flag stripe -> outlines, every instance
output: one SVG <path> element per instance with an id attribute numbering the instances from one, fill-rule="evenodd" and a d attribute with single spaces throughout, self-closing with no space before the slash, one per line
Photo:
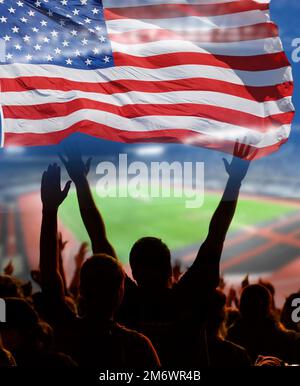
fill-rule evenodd
<path id="1" fill-rule="evenodd" d="M 62 92 L 47 90 L 33 90 L 33 91 L 10 93 L 3 93 L 2 98 L 5 106 L 29 106 L 46 104 L 58 102 L 60 104 L 67 103 L 73 100 L 87 100 L 106 103 L 118 107 L 130 105 L 154 105 L 156 104 L 169 106 L 183 103 L 188 106 L 190 104 L 194 105 L 198 104 L 201 109 L 204 105 L 234 109 L 238 112 L 244 112 L 262 118 L 272 115 L 290 111 L 291 105 L 291 97 L 283 98 L 279 100 L 260 103 L 256 101 L 245 100 L 244 98 L 214 92 L 202 91 L 168 92 L 156 94 L 157 93 L 130 92 L 110 95 L 106 94 L 81 92 L 74 93 L 73 91 L 66 92 Z M 190 112 L 195 110 L 191 108 Z"/>
<path id="2" fill-rule="evenodd" d="M 166 81 L 152 82 L 123 80 L 115 84 L 111 82 L 103 83 L 85 83 L 65 80 L 61 78 L 31 77 L 23 77 L 14 79 L 2 79 L 2 88 L 3 92 L 21 92 L 31 90 L 39 89 L 42 96 L 42 90 L 72 91 L 73 93 L 77 91 L 113 94 L 127 93 L 131 90 L 133 91 L 149 93 L 161 93 L 161 90 L 176 91 L 207 91 L 218 92 L 243 98 L 247 100 L 256 100 L 260 102 L 276 100 L 286 97 L 291 96 L 293 91 L 293 82 L 287 82 L 273 86 L 257 87 L 246 87 L 242 85 L 235 85 L 227 82 L 202 78 L 194 78 L 171 81 Z"/>
<path id="3" fill-rule="evenodd" d="M 183 116 L 187 117 L 191 116 L 215 120 L 238 126 L 242 126 L 246 128 L 258 131 L 263 133 L 268 131 L 272 128 L 280 127 L 285 124 L 289 123 L 293 116 L 293 112 L 280 113 L 266 116 L 262 118 L 251 114 L 226 108 L 207 105 L 187 104 L 149 104 L 140 104 L 120 106 L 120 107 L 114 105 L 96 101 L 84 99 L 77 99 L 69 102 L 46 104 L 30 106 L 4 106 L 4 112 L 7 118 L 39 120 L 66 116 L 82 109 L 92 109 L 119 115 L 127 119 L 155 116 L 159 115 L 164 116 L 168 116 L 172 115 L 177 118 Z"/>
<path id="4" fill-rule="evenodd" d="M 201 4 L 172 4 L 140 6 L 135 7 L 107 8 L 104 10 L 105 20 L 113 20 L 125 18 L 128 19 L 153 19 L 170 18 L 184 16 L 192 16 L 192 15 L 204 17 L 231 14 L 255 10 L 267 10 L 270 5 L 263 3 L 257 3 L 256 1 L 245 0 L 241 1 L 233 1 L 229 3 Z"/>
<path id="5" fill-rule="evenodd" d="M 68 129 L 57 132 L 51 132 L 46 135 L 42 134 L 37 134 L 29 132 L 25 134 L 23 133 L 12 133 L 8 132 L 6 136 L 6 144 L 10 145 L 29 146 L 33 143 L 38 143 L 41 145 L 56 144 L 60 142 L 65 138 L 75 132 L 81 132 L 96 137 L 109 140 L 128 143 L 163 142 L 186 144 L 193 140 L 193 146 L 200 146 L 212 149 L 224 151 L 232 154 L 235 142 L 234 140 L 229 140 L 224 138 L 216 140 L 213 136 L 206 134 L 194 133 L 187 129 L 183 130 L 171 131 L 166 130 L 153 132 L 131 132 L 124 130 L 120 131 L 111 127 L 86 120 L 83 120 L 75 124 Z M 281 145 L 285 143 L 288 139 L 283 139 L 275 143 L 259 148 L 253 145 L 249 146 L 254 150 L 258 150 L 256 158 L 265 156 L 279 149 Z"/>
<path id="6" fill-rule="evenodd" d="M 110 33 L 110 39 L 115 42 L 126 44 L 136 44 L 168 40 L 182 40 L 199 43 L 228 43 L 262 39 L 274 37 L 278 35 L 278 31 L 277 26 L 272 23 L 265 23 L 261 24 L 257 24 L 252 26 L 245 26 L 236 28 L 216 29 L 209 31 L 185 31 L 184 33 L 176 32 L 170 30 L 150 29 L 139 30 L 137 34 L 135 31 L 126 32 L 115 34 Z"/>
<path id="7" fill-rule="evenodd" d="M 203 53 L 186 52 L 183 58 L 176 53 L 158 55 L 143 57 L 131 55 L 121 52 L 115 52 L 114 55 L 115 64 L 118 66 L 124 66 L 126 65 L 134 67 L 151 68 L 161 68 L 184 64 L 189 65 L 205 65 L 223 68 L 230 68 L 235 70 L 252 71 L 265 71 L 289 66 L 288 60 L 284 52 L 282 52 L 246 57 L 242 57 L 219 55 L 214 55 Z"/>
<path id="8" fill-rule="evenodd" d="M 40 120 L 24 119 L 6 119 L 6 126 L 9 132 L 20 133 L 25 131 L 35 133 L 45 133 L 64 130 L 83 120 L 88 116 L 90 121 L 108 126 L 117 129 L 125 127 L 127 131 L 137 132 L 142 131 L 177 130 L 181 130 L 187 127 L 192 131 L 202 133 L 212 134 L 217 138 L 227 138 L 233 140 L 242 134 L 253 139 L 258 147 L 273 144 L 282 139 L 288 137 L 290 129 L 288 124 L 264 133 L 241 126 L 229 124 L 212 119 L 190 116 L 176 116 L 176 120 L 173 115 L 165 116 L 156 116 L 152 115 L 150 120 L 148 116 L 129 119 L 119 115 L 107 112 L 104 115 L 102 111 L 87 109 L 82 109 L 66 116 L 62 121 L 60 117 Z M 176 127 L 173 126 L 176 121 Z"/>
<path id="9" fill-rule="evenodd" d="M 186 52 L 204 53 L 213 55 L 242 56 L 249 57 L 252 55 L 260 55 L 268 53 L 273 53 L 282 52 L 283 48 L 280 39 L 276 38 L 271 38 L 245 41 L 241 44 L 240 42 L 224 43 L 217 43 L 213 42 L 205 43 L 204 42 L 200 43 L 192 42 L 181 40 L 168 40 L 129 45 L 112 41 L 112 47 L 114 52 L 122 52 L 138 56 L 145 56 L 143 57 L 151 56 L 155 53 L 156 55 L 176 52 L 182 54 Z"/>
<path id="10" fill-rule="evenodd" d="M 226 28 L 249 26 L 262 23 L 266 23 L 270 21 L 269 11 L 262 12 L 260 11 L 251 11 L 234 14 L 208 17 L 203 18 L 198 16 L 190 16 L 174 18 L 158 19 L 140 19 L 142 20 L 135 19 L 120 19 L 108 21 L 107 24 L 109 33 L 114 34 L 122 33 L 131 31 L 136 32 L 140 30 L 151 29 L 167 29 L 175 32 L 177 31 L 183 33 L 187 31 L 196 31 L 200 33 L 213 30 L 219 28 L 226 32 Z"/>
<path id="11" fill-rule="evenodd" d="M 122 2 L 119 0 L 102 0 L 103 4 L 105 8 L 111 8 L 134 7 L 144 5 L 154 5 L 177 4 L 194 4 L 198 5 L 205 4 L 203 5 L 212 4 L 225 4 L 231 2 L 235 0 L 122 0 Z M 270 4 L 270 0 L 256 0 L 257 4 L 258 3 Z"/>
<path id="12" fill-rule="evenodd" d="M 57 66 L 53 69 L 54 66 L 37 66 L 25 65 L 18 65 L 2 66 L 2 78 L 11 78 L 27 76 L 32 76 L 33 72 L 37 76 L 44 76 L 48 77 L 55 72 L 56 76 L 71 80 L 85 82 L 91 82 L 100 84 L 123 80 L 129 80 L 134 81 L 136 80 L 152 82 L 196 78 L 200 73 L 202 78 L 213 79 L 231 83 L 239 85 L 260 87 L 277 85 L 279 81 L 285 82 L 292 81 L 291 67 L 286 67 L 265 71 L 244 71 L 199 65 L 188 65 L 172 66 L 167 68 L 151 69 L 140 68 L 128 66 L 124 66 L 102 69 L 101 71 L 93 72 L 74 69 L 70 69 L 66 72 L 64 68 Z"/>

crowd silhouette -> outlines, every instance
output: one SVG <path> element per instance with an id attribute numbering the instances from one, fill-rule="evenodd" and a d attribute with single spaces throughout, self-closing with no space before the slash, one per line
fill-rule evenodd
<path id="1" fill-rule="evenodd" d="M 220 274 L 220 262 L 225 238 L 235 213 L 242 182 L 247 173 L 251 160 L 255 156 L 248 145 L 236 143 L 231 163 L 223 161 L 228 178 L 222 198 L 210 221 L 208 234 L 191 266 L 182 274 L 179 265 L 172 267 L 170 250 L 162 240 L 148 235 L 136 241 L 130 252 L 129 260 L 132 276 L 126 274 L 112 244 L 108 240 L 104 221 L 94 201 L 88 180 L 91 158 L 84 162 L 76 146 L 69 146 L 60 158 L 71 180 L 61 189 L 61 170 L 58 164 L 51 164 L 43 174 L 41 184 L 42 218 L 40 241 L 40 263 L 38 269 L 31 272 L 32 279 L 41 289 L 33 293 L 31 283 L 25 283 L 15 278 L 13 264 L 8 264 L 0 278 L 0 297 L 6 300 L 7 323 L 0 323 L 0 367 L 48 368 L 87 367 L 111 369 L 202 368 L 247 368 L 253 366 L 280 366 L 300 363 L 300 328 L 292 319 L 292 300 L 300 297 L 298 293 L 289 295 L 282 310 L 275 308 L 273 284 L 261 281 L 251 284 L 246 276 L 241 285 L 240 292 L 232 289 L 225 295 L 225 283 Z M 75 270 L 69 288 L 66 283 L 62 254 L 65 244 L 57 226 L 57 215 L 59 207 L 68 195 L 71 183 L 75 185 L 81 216 L 90 239 L 92 255 L 85 259 L 88 247 L 87 242 L 82 244 L 75 258 Z M 123 218 L 124 227 L 130 226 L 130 218 Z"/>

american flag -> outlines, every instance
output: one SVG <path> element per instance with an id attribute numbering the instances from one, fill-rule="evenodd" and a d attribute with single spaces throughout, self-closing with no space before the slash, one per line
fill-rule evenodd
<path id="1" fill-rule="evenodd" d="M 73 132 L 80 132 L 106 139 L 125 142 L 175 142 L 201 146 L 232 152 L 234 142 L 246 137 L 259 157 L 273 152 L 288 139 L 294 112 L 292 101 L 293 84 L 290 64 L 283 50 L 276 25 L 270 19 L 269 0 L 108 0 L 101 1 L 91 0 L 57 0 L 23 1 L 0 0 L 0 23 L 1 53 L 0 74 L 4 140 L 4 145 L 40 145 L 57 143 Z"/>

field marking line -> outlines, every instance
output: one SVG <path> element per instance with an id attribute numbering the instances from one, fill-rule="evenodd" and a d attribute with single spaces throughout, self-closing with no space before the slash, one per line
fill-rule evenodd
<path id="1" fill-rule="evenodd" d="M 224 261 L 223 263 L 221 259 L 221 270 L 225 270 L 231 267 L 239 264 L 248 260 L 252 257 L 254 257 L 271 248 L 278 244 L 277 242 L 273 241 L 269 241 L 262 245 L 257 247 L 255 247 L 235 257 L 229 258 L 231 259 Z"/>
<path id="2" fill-rule="evenodd" d="M 288 218 L 285 217 L 279 220 L 275 221 L 268 225 L 264 227 L 263 225 L 257 227 L 243 229 L 240 234 L 237 235 L 230 239 L 226 240 L 224 245 L 224 249 L 228 249 L 247 240 L 252 238 L 254 236 L 263 236 L 263 231 L 266 232 L 266 238 L 269 239 L 271 238 L 277 240 L 277 233 L 271 236 L 271 233 L 267 233 L 268 232 L 272 232 L 274 228 L 280 227 L 297 221 L 298 219 L 300 222 L 300 213 L 293 213 L 289 215 L 288 214 Z M 182 258 L 184 262 L 188 263 L 196 257 L 197 252 L 196 248 L 194 251 L 183 256 Z M 241 255 L 234 255 L 226 261 L 227 263 L 236 257 Z M 300 248 L 300 241 L 298 245 L 298 241 L 299 240 L 295 240 L 297 244 L 296 246 Z M 200 249 L 200 243 L 199 246 Z"/>
<path id="3" fill-rule="evenodd" d="M 292 213 L 287 215 L 283 218 L 276 221 L 273 219 L 271 223 L 267 225 L 256 225 L 258 226 L 253 225 L 249 227 L 245 228 L 240 231 L 241 233 L 225 241 L 225 248 L 228 248 L 240 243 L 242 241 L 244 241 L 251 238 L 252 236 L 256 236 L 256 235 L 260 236 L 260 232 L 262 229 L 267 230 L 269 229 L 272 230 L 275 228 L 284 226 L 297 221 L 299 220 L 300 223 L 300 213 L 296 212 L 298 213 Z"/>
<path id="4" fill-rule="evenodd" d="M 288 282 L 289 278 L 291 280 L 296 277 L 298 281 L 300 288 L 300 255 L 298 255 L 295 259 L 291 261 L 287 264 L 276 271 L 272 272 L 270 276 L 273 279 L 277 281 L 282 280 L 280 281 L 287 280 Z"/>
<path id="5" fill-rule="evenodd" d="M 296 231 L 292 231 L 291 233 L 288 234 L 292 237 L 295 238 L 300 236 L 300 222 L 299 225 L 299 229 L 298 227 Z"/>
<path id="6" fill-rule="evenodd" d="M 265 227 L 257 228 L 257 235 L 267 238 L 270 241 L 261 246 L 253 248 L 235 257 L 233 257 L 221 264 L 223 271 L 234 265 L 249 260 L 249 258 L 259 254 L 272 247 L 281 243 L 299 248 L 300 248 L 300 241 L 293 238 L 288 235 L 278 233 L 273 230 L 286 225 L 294 223 L 298 220 L 300 220 L 300 214 L 298 213 L 283 219 L 282 221 L 278 221 Z"/>
<path id="7" fill-rule="evenodd" d="M 270 203 L 270 202 L 282 205 L 286 205 L 291 207 L 298 208 L 300 209 L 300 200 L 296 199 L 291 199 L 278 197 L 274 197 L 256 194 L 248 193 L 243 191 L 240 195 L 240 199 L 244 199 L 253 201 L 257 201 Z M 212 194 L 216 194 L 222 196 L 223 192 L 223 191 L 219 190 L 209 189 L 205 192 Z"/>
<path id="8" fill-rule="evenodd" d="M 254 228 L 249 229 L 249 228 L 242 229 L 240 234 L 238 234 L 227 240 L 226 239 L 224 245 L 226 249 L 227 248 L 228 248 L 241 243 L 242 242 L 252 238 L 254 236 L 258 235 L 258 228 L 252 227 Z"/>
<path id="9" fill-rule="evenodd" d="M 227 269 L 235 264 L 246 261 L 256 253 L 256 255 L 278 244 L 282 243 L 300 248 L 300 241 L 286 235 L 275 232 L 273 230 L 284 225 L 288 225 L 295 222 L 300 219 L 300 214 L 298 213 L 282 220 L 261 228 L 257 228 L 257 235 L 267 238 L 270 241 L 261 246 L 253 248 L 235 257 L 233 257 L 226 261 L 222 265 L 222 269 Z"/>
<path id="10" fill-rule="evenodd" d="M 300 240 L 296 239 L 292 236 L 288 234 L 282 234 L 268 230 L 262 229 L 260 235 L 268 239 L 278 240 L 277 241 L 277 243 L 281 243 L 289 245 L 300 249 Z"/>

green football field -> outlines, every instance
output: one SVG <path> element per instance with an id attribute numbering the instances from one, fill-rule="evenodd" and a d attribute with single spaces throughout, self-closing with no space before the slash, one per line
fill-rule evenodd
<path id="1" fill-rule="evenodd" d="M 99 198 L 94 190 L 94 197 L 105 221 L 109 239 L 113 244 L 120 258 L 126 264 L 128 257 L 131 246 L 139 238 L 145 236 L 154 236 L 159 237 L 165 241 L 172 251 L 202 241 L 206 236 L 210 219 L 220 199 L 220 194 L 206 193 L 203 206 L 196 209 L 185 209 L 185 198 L 156 198 L 148 200 L 130 198 Z M 297 210 L 295 205 L 287 203 L 279 203 L 270 201 L 241 198 L 238 205 L 237 212 L 231 227 L 231 231 L 241 230 L 245 227 L 273 220 Z M 69 196 L 60 208 L 60 218 L 65 226 L 69 228 L 80 241 L 89 240 L 82 223 L 78 207 L 75 191 L 70 191 Z"/>

